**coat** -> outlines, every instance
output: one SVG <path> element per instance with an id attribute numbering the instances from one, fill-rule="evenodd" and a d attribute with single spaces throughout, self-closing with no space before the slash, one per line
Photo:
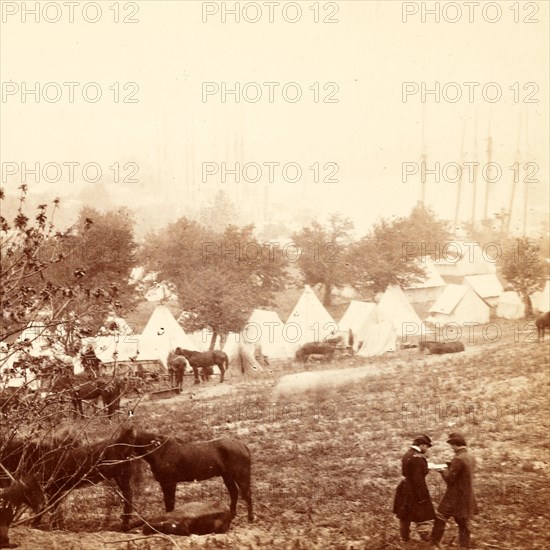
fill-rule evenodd
<path id="1" fill-rule="evenodd" d="M 440 472 L 447 485 L 446 491 L 438 508 L 439 513 L 449 516 L 464 518 L 468 519 L 478 512 L 478 509 L 473 487 L 475 468 L 475 459 L 473 455 L 468 452 L 467 448 L 463 447 L 458 450 L 447 471 Z"/>
<path id="2" fill-rule="evenodd" d="M 400 520 L 416 522 L 424 522 L 435 518 L 435 512 L 425 479 L 425 476 L 429 473 L 427 461 L 424 455 L 415 449 L 411 448 L 402 458 L 402 473 L 405 479 L 400 482 L 396 490 L 393 507 L 393 512 Z"/>

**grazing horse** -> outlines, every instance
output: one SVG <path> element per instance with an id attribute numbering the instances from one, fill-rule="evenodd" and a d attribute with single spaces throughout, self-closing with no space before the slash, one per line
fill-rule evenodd
<path id="1" fill-rule="evenodd" d="M 124 428 L 117 438 L 113 437 L 91 444 L 81 445 L 77 442 L 65 439 L 61 441 L 53 437 L 51 441 L 39 440 L 25 440 L 13 438 L 0 444 L 0 463 L 11 473 L 21 470 L 40 478 L 53 513 L 69 490 L 110 479 L 114 480 L 124 498 L 123 529 L 127 530 L 132 512 L 131 466 L 130 457 L 133 447 L 135 433 L 133 428 Z M 39 525 L 44 510 L 34 520 L 35 525 Z"/>
<path id="2" fill-rule="evenodd" d="M 464 344 L 461 342 L 449 342 L 427 341 L 420 341 L 418 347 L 419 351 L 423 353 L 426 349 L 432 354 L 439 354 L 454 353 L 461 352 L 465 350 Z"/>
<path id="3" fill-rule="evenodd" d="M 204 352 L 197 352 L 183 349 L 178 347 L 174 352 L 178 355 L 185 356 L 194 372 L 195 384 L 199 384 L 199 369 L 203 369 L 203 382 L 209 374 L 208 373 L 213 365 L 217 365 L 221 373 L 220 383 L 224 381 L 224 374 L 228 367 L 229 363 L 227 354 L 223 351 L 215 350 Z"/>
<path id="4" fill-rule="evenodd" d="M 149 464 L 154 477 L 161 487 L 164 497 L 166 512 L 173 512 L 175 505 L 176 486 L 178 482 L 202 481 L 214 477 L 221 476 L 229 493 L 231 500 L 231 518 L 235 517 L 239 492 L 248 505 L 248 521 L 253 522 L 253 510 L 251 492 L 251 455 L 247 446 L 235 439 L 223 438 L 208 441 L 187 443 L 177 437 L 168 437 L 138 430 L 135 434 L 135 455 L 141 457 Z"/>
<path id="5" fill-rule="evenodd" d="M 170 383 L 176 386 L 181 392 L 183 385 L 183 377 L 186 370 L 188 366 L 190 367 L 188 360 L 182 355 L 179 355 L 174 352 L 170 352 L 168 356 L 167 362 L 169 370 L 170 379 Z"/>
<path id="6" fill-rule="evenodd" d="M 73 405 L 75 416 L 84 416 L 82 404 L 82 400 L 87 400 L 96 401 L 101 398 L 109 416 L 111 416 L 119 409 L 121 396 L 124 391 L 124 384 L 117 377 L 111 377 L 89 378 L 86 374 L 82 377 L 72 376 L 62 376 L 52 380 L 50 391 L 55 393 L 67 391 L 71 397 Z"/>
<path id="7" fill-rule="evenodd" d="M 550 328 L 550 312 L 546 312 L 538 317 L 535 322 L 537 328 L 538 340 L 539 343 L 544 342 L 544 337 L 546 328 Z"/>
<path id="8" fill-rule="evenodd" d="M 307 362 L 310 355 L 321 355 L 325 357 L 329 360 L 331 360 L 335 353 L 335 347 L 329 343 L 317 342 L 311 342 L 305 344 L 296 352 L 295 356 L 297 360 L 303 362 Z"/>
<path id="9" fill-rule="evenodd" d="M 16 548 L 18 545 L 9 542 L 8 530 L 13 520 L 17 509 L 22 506 L 27 506 L 32 509 L 35 514 L 39 514 L 46 506 L 46 497 L 43 489 L 36 478 L 33 476 L 25 476 L 19 480 L 14 480 L 12 484 L 6 489 L 0 490 L 0 548 Z"/>

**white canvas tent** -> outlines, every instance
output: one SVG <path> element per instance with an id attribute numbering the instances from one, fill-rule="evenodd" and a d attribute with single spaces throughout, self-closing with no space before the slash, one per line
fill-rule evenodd
<path id="1" fill-rule="evenodd" d="M 424 261 L 417 264 L 425 271 L 426 278 L 421 282 L 413 283 L 409 286 L 403 289 L 404 294 L 410 304 L 414 304 L 421 303 L 434 302 L 442 292 L 445 286 L 445 282 L 439 273 L 430 257 Z"/>
<path id="2" fill-rule="evenodd" d="M 531 300 L 533 308 L 536 312 L 542 313 L 550 311 L 550 281 L 546 281 L 546 284 L 543 290 L 534 292 L 531 296 Z"/>
<path id="3" fill-rule="evenodd" d="M 354 342 L 353 349 L 358 350 L 360 343 L 365 341 L 368 329 L 372 325 L 378 322 L 378 313 L 376 304 L 371 302 L 367 302 L 352 300 L 338 324 L 339 333 L 344 339 L 344 343 L 347 344 L 350 329 L 354 337 Z"/>
<path id="4" fill-rule="evenodd" d="M 178 323 L 167 306 L 163 305 L 158 305 L 153 312 L 148 322 L 139 338 L 139 348 L 140 352 L 139 359 L 153 360 L 159 359 L 165 367 L 168 353 L 178 347 L 195 351 L 200 351 L 197 346 Z"/>
<path id="5" fill-rule="evenodd" d="M 228 356 L 229 366 L 228 374 L 232 375 L 244 375 L 257 374 L 263 371 L 263 368 L 255 359 L 253 346 L 246 344 L 241 340 L 237 343 L 234 339 L 232 346 L 223 349 Z"/>
<path id="6" fill-rule="evenodd" d="M 358 356 L 367 357 L 381 355 L 387 352 L 396 351 L 396 333 L 393 324 L 389 321 L 381 321 L 383 322 L 373 324 L 369 326 L 366 336 L 360 349 L 357 354 Z"/>
<path id="7" fill-rule="evenodd" d="M 498 278 L 495 274 L 484 274 L 480 275 L 464 276 L 464 283 L 472 287 L 475 292 L 491 307 L 496 307 L 498 303 L 499 298 L 504 291 L 503 287 Z"/>
<path id="8" fill-rule="evenodd" d="M 324 340 L 337 332 L 338 328 L 337 324 L 322 304 L 309 285 L 306 285 L 304 290 L 293 310 L 289 316 L 283 328 L 283 338 L 287 345 L 289 352 L 293 353 L 305 343 Z"/>
<path id="9" fill-rule="evenodd" d="M 396 334 L 400 337 L 406 335 L 413 334 L 413 328 L 416 328 L 416 334 L 420 334 L 423 327 L 422 321 L 408 300 L 400 287 L 396 285 L 390 285 L 383 294 L 378 304 L 378 313 L 380 321 L 388 321 L 392 323 Z"/>
<path id="10" fill-rule="evenodd" d="M 430 321 L 441 324 L 456 323 L 462 325 L 465 323 L 485 323 L 489 322 L 490 314 L 490 308 L 469 285 L 464 285 L 448 284 L 442 294 L 430 309 Z"/>
<path id="11" fill-rule="evenodd" d="M 82 349 L 84 349 L 90 344 L 93 346 L 95 354 L 103 363 L 110 363 L 115 361 L 119 362 L 124 361 L 128 361 L 132 359 L 141 360 L 139 346 L 140 343 L 137 335 L 105 335 L 103 336 L 84 338 L 82 340 Z"/>
<path id="12" fill-rule="evenodd" d="M 261 353 L 271 359 L 284 359 L 292 356 L 292 352 L 288 349 L 283 337 L 284 324 L 277 313 L 274 311 L 259 309 L 255 309 L 248 320 L 242 331 L 242 338 L 245 343 L 261 348 Z"/>
<path id="13" fill-rule="evenodd" d="M 522 299 L 516 291 L 511 290 L 505 292 L 500 296 L 496 310 L 496 314 L 498 317 L 511 320 L 523 318 L 525 313 L 525 306 Z"/>

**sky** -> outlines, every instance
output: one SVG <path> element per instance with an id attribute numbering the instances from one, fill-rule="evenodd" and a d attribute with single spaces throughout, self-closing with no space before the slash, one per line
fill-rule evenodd
<path id="1" fill-rule="evenodd" d="M 463 167 L 458 223 L 472 217 L 474 184 L 464 163 L 479 163 L 475 217 L 484 213 L 485 183 L 481 169 L 491 160 L 495 168 L 484 172 L 490 183 L 487 210 L 490 214 L 509 207 L 513 178 L 517 177 L 511 227 L 522 229 L 526 185 L 530 228 L 548 216 L 549 126 L 548 90 L 549 2 L 493 2 L 486 10 L 482 1 L 471 15 L 465 2 L 440 2 L 439 22 L 426 12 L 437 3 L 364 0 L 324 2 L 296 2 L 205 2 L 190 0 L 152 0 L 136 2 L 75 3 L 73 16 L 62 2 L 2 2 L 0 73 L 2 84 L 0 142 L 3 187 L 12 194 L 22 182 L 22 170 L 38 163 L 42 174 L 26 177 L 31 192 L 71 199 L 85 189 L 100 202 L 139 208 L 145 225 L 162 225 L 208 202 L 216 190 L 224 190 L 243 209 L 253 210 L 259 220 L 292 222 L 298 209 L 306 208 L 321 220 L 335 210 L 351 217 L 360 233 L 379 218 L 406 215 L 421 196 L 420 163 L 424 157 L 428 170 L 424 200 L 439 216 L 454 221 L 457 199 L 456 164 Z M 237 163 L 248 166 L 239 184 L 231 173 Z M 222 96 L 221 89 L 239 85 L 241 93 Z M 438 88 L 441 94 L 422 97 L 421 90 Z M 38 82 L 41 95 L 24 94 Z M 240 22 L 229 12 L 236 4 L 240 9 Z M 39 4 L 39 14 L 26 13 Z M 66 164 L 74 162 L 74 178 Z M 93 103 L 98 89 L 102 98 Z M 97 165 L 102 176 L 96 183 Z M 298 89 L 302 98 L 293 102 Z"/>

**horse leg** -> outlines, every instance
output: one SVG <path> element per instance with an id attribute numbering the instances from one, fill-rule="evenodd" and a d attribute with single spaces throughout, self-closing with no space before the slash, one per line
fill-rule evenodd
<path id="1" fill-rule="evenodd" d="M 176 488 L 177 484 L 171 480 L 168 480 L 160 482 L 164 498 L 165 508 L 166 512 L 171 512 L 174 510 L 175 504 Z"/>
<path id="2" fill-rule="evenodd" d="M 194 379 L 194 383 L 196 384 L 200 384 L 199 374 L 199 370 L 198 367 L 193 366 Z"/>
<path id="3" fill-rule="evenodd" d="M 245 501 L 247 505 L 248 511 L 248 520 L 251 524 L 254 520 L 253 509 L 250 481 L 249 477 L 245 478 L 247 479 L 242 479 L 238 481 L 238 485 L 240 490 L 241 496 Z"/>
<path id="4" fill-rule="evenodd" d="M 221 384 L 224 380 L 224 374 L 227 367 L 225 360 L 223 361 L 222 362 L 222 366 L 218 365 L 220 369 L 221 374 L 220 381 Z"/>
<path id="5" fill-rule="evenodd" d="M 231 512 L 231 517 L 234 518 L 236 514 L 237 503 L 238 499 L 239 490 L 237 485 L 231 476 L 226 474 L 226 475 L 222 476 L 225 484 L 230 496 L 231 500 L 230 510 Z"/>
<path id="6" fill-rule="evenodd" d="M 119 488 L 124 500 L 122 519 L 122 531 L 127 532 L 130 528 L 129 523 L 133 513 L 133 497 L 131 483 L 131 465 L 127 464 L 124 468 L 124 470 L 120 475 L 115 478 L 116 483 Z"/>

